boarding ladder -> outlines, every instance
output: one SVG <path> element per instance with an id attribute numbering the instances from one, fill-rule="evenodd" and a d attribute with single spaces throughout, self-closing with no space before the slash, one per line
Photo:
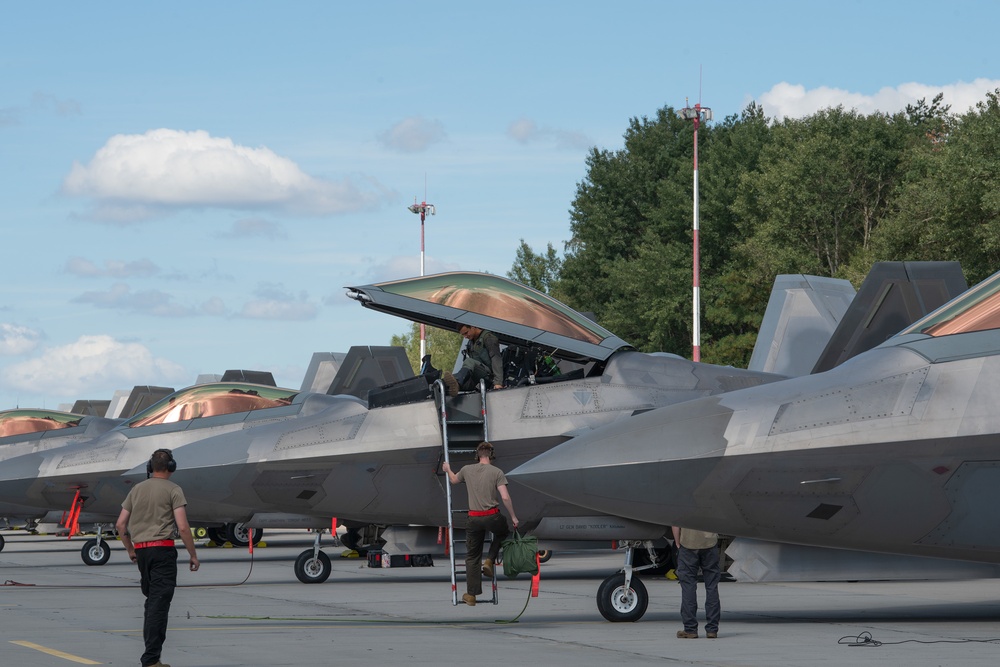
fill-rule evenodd
<path id="1" fill-rule="evenodd" d="M 485 381 L 480 381 L 477 393 L 465 393 L 448 399 L 443 381 L 437 380 L 434 384 L 434 397 L 440 411 L 439 416 L 441 427 L 443 448 L 442 461 L 451 464 L 451 456 L 474 456 L 479 442 L 488 441 L 488 420 Z M 447 503 L 447 522 L 448 550 L 451 573 L 451 588 L 453 607 L 459 604 L 457 576 L 466 574 L 465 570 L 458 570 L 455 552 L 455 543 L 466 544 L 466 539 L 455 539 L 454 515 L 467 513 L 468 509 L 455 509 L 451 485 L 446 475 L 444 481 Z M 497 565 L 494 564 L 491 586 L 492 590 L 491 604 L 499 604 L 496 576 Z M 488 535 L 483 548 L 485 554 L 493 535 Z"/>

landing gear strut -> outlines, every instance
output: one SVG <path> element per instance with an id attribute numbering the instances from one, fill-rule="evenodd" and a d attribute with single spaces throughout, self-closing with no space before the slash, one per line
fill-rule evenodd
<path id="1" fill-rule="evenodd" d="M 98 566 L 106 564 L 110 558 L 111 551 L 108 542 L 104 540 L 102 536 L 103 530 L 103 525 L 98 524 L 97 529 L 97 537 L 86 541 L 81 550 L 81 557 L 84 563 L 89 566 Z"/>
<path id="2" fill-rule="evenodd" d="M 294 571 L 299 581 L 303 583 L 324 583 L 332 572 L 332 564 L 329 556 L 319 549 L 322 531 L 316 531 L 313 547 L 302 552 L 297 558 L 294 565 Z"/>
<path id="3" fill-rule="evenodd" d="M 644 614 L 648 606 L 649 598 L 646 588 L 636 574 L 638 571 L 657 568 L 661 563 L 655 560 L 655 551 L 650 541 L 626 541 L 619 544 L 625 546 L 625 564 L 622 571 L 604 580 L 599 588 L 597 595 L 597 605 L 602 617 L 611 622 L 633 622 L 639 620 Z M 636 567 L 632 566 L 637 547 L 644 547 L 654 562 Z"/>

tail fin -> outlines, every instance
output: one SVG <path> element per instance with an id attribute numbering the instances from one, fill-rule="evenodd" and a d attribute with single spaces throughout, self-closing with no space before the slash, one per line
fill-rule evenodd
<path id="1" fill-rule="evenodd" d="M 810 373 L 847 311 L 855 295 L 854 287 L 846 280 L 798 274 L 785 274 L 776 277 L 748 368 L 753 371 L 767 372 L 790 376 L 806 375 Z"/>
<path id="2" fill-rule="evenodd" d="M 959 262 L 926 262 L 881 262 L 874 264 L 847 312 L 812 369 L 813 373 L 829 370 L 850 358 L 880 344 L 922 317 L 946 303 L 966 290 L 967 286 Z"/>

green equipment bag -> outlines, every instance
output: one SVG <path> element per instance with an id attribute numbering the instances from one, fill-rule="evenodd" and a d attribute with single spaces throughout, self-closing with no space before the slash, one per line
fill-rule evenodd
<path id="1" fill-rule="evenodd" d="M 502 542 L 502 557 L 504 573 L 508 578 L 514 578 L 521 572 L 533 575 L 538 574 L 537 549 L 537 536 L 522 536 L 515 530 L 510 536 Z"/>

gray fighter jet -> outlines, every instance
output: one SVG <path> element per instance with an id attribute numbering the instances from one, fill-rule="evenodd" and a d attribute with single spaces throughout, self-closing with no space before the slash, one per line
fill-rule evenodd
<path id="1" fill-rule="evenodd" d="M 96 416 L 42 409 L 19 409 L 0 411 L 0 462 L 28 453 L 49 450 L 80 442 L 88 442 L 117 425 L 121 421 Z M 13 502 L 1 502 L 0 513 L 8 522 L 14 519 L 32 523 L 44 518 L 47 513 L 46 509 Z M 0 534 L 0 552 L 5 547 L 5 539 Z"/>
<path id="2" fill-rule="evenodd" d="M 218 382 L 195 386 L 169 395 L 132 417 L 117 419 L 22 410 L 0 413 L 0 428 L 4 428 L 0 445 L 0 514 L 37 519 L 51 512 L 63 515 L 71 534 L 82 523 L 97 523 L 98 535 L 84 544 L 80 554 L 87 565 L 100 565 L 107 562 L 111 551 L 102 537 L 103 527 L 114 522 L 134 479 L 121 477 L 123 473 L 146 462 L 155 449 L 175 448 L 192 441 L 234 431 L 244 432 L 259 425 L 296 417 L 304 404 L 310 406 L 332 397 L 317 394 L 300 396 L 298 390 L 241 382 Z M 237 541 L 248 536 L 232 534 L 233 525 L 248 520 L 253 513 L 244 507 L 200 504 L 190 509 L 191 525 L 209 525 L 218 540 Z M 151 393 L 134 391 L 129 403 L 134 409 L 148 404 Z M 220 538 L 216 526 L 226 524 L 230 533 Z M 328 525 L 314 518 L 309 527 Z M 208 485 L 212 480 L 199 480 Z"/>
<path id="3" fill-rule="evenodd" d="M 776 380 L 783 376 L 692 362 L 673 355 L 639 353 L 612 333 L 546 295 L 500 277 L 474 273 L 451 273 L 349 288 L 349 295 L 368 308 L 453 331 L 467 323 L 493 332 L 507 348 L 509 386 L 502 390 L 433 397 L 427 377 L 419 376 L 353 396 L 345 395 L 335 379 L 330 395 L 316 394 L 295 397 L 303 405 L 298 417 L 172 445 L 179 467 L 173 478 L 183 486 L 191 507 L 243 507 L 250 513 L 265 511 L 336 518 L 350 527 L 372 524 L 447 526 L 446 479 L 441 472 L 445 441 L 456 467 L 473 458 L 469 453 L 478 441 L 489 438 L 496 446 L 498 466 L 507 470 L 580 433 L 654 407 Z M 661 527 L 584 510 L 524 488 L 511 488 L 523 527 L 544 540 L 655 540 L 665 536 Z M 318 544 L 301 555 L 294 570 L 301 581 L 315 584 L 328 578 L 331 563 Z M 563 366 L 557 375 L 550 365 L 535 366 L 532 359 L 551 356 Z M 338 376 L 351 377 L 353 366 L 345 361 Z M 139 464 L 128 476 L 133 480 L 144 475 Z"/>
<path id="4" fill-rule="evenodd" d="M 541 455 L 508 473 L 508 478 L 567 502 L 652 524 L 689 526 L 725 534 L 797 544 L 1000 564 L 1000 536 L 994 529 L 1000 497 L 1000 461 L 995 448 L 1000 434 L 1000 415 L 995 398 L 1000 391 L 1000 272 L 880 344 L 827 371 L 656 409 L 584 434 Z M 646 591 L 618 575 L 616 603 L 626 607 Z"/>
<path id="5" fill-rule="evenodd" d="M 351 528 L 345 543 L 356 546 L 355 528 L 369 524 L 447 526 L 446 484 L 440 469 L 446 442 L 451 456 L 471 451 L 479 440 L 488 438 L 497 446 L 497 464 L 507 470 L 576 435 L 651 408 L 777 380 L 784 376 L 690 362 L 673 355 L 640 353 L 590 320 L 541 293 L 496 276 L 471 273 L 452 273 L 352 288 L 348 294 L 366 307 L 453 331 L 466 323 L 494 332 L 507 347 L 506 388 L 500 391 L 431 397 L 427 377 L 410 378 L 384 387 L 360 381 L 359 361 L 345 360 L 319 410 L 303 411 L 296 419 L 195 441 L 174 452 L 181 466 L 174 478 L 183 485 L 192 504 L 239 506 L 251 511 L 334 517 Z M 665 534 L 664 527 L 606 514 L 596 514 L 513 485 L 521 524 L 543 541 L 619 541 L 630 564 L 634 551 L 638 567 L 648 567 L 670 550 L 652 548 Z M 319 533 L 315 546 L 298 557 L 294 571 L 301 582 L 323 582 L 331 572 L 329 559 L 319 548 Z M 552 366 L 530 363 L 541 355 L 557 358 L 566 370 L 557 375 L 540 372 Z M 851 286 L 826 284 L 824 296 Z M 140 466 L 129 474 L 136 479 L 143 473 Z M 813 322 L 814 338 L 823 338 Z"/>

